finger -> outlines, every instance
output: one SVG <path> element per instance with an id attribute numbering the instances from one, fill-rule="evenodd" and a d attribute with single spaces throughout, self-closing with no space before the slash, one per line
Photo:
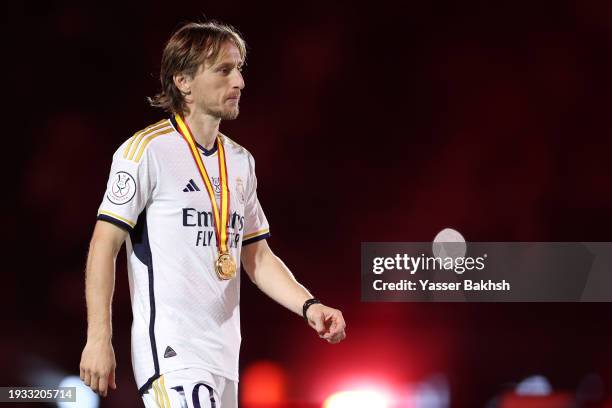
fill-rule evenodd
<path id="1" fill-rule="evenodd" d="M 341 333 L 344 337 L 346 333 L 346 324 L 342 323 L 341 322 L 338 326 L 337 333 Z"/>
<path id="2" fill-rule="evenodd" d="M 336 323 L 341 327 L 344 328 L 346 325 L 346 323 L 341 312 L 337 310 L 337 314 L 335 316 Z"/>
<path id="3" fill-rule="evenodd" d="M 99 381 L 99 377 L 97 373 L 93 373 L 91 374 L 90 383 L 90 387 L 92 390 L 93 391 L 97 393 L 98 391 Z"/>
<path id="4" fill-rule="evenodd" d="M 321 336 L 321 337 L 329 342 L 333 340 L 337 335 L 337 334 L 326 333 L 325 335 Z"/>
<path id="5" fill-rule="evenodd" d="M 332 336 L 330 336 L 330 342 L 334 343 L 334 344 L 339 342 L 346 338 L 346 333 L 343 327 L 341 330 L 340 330 Z"/>
<path id="6" fill-rule="evenodd" d="M 330 332 L 332 332 L 336 330 L 337 325 L 335 317 L 332 316 L 329 320 L 329 324 L 328 322 L 327 326 L 328 327 Z"/>
<path id="7" fill-rule="evenodd" d="M 340 334 L 341 333 L 330 333 L 327 337 L 326 335 L 326 340 L 333 343 Z"/>
<path id="8" fill-rule="evenodd" d="M 98 393 L 103 397 L 106 397 L 107 393 L 108 381 L 108 376 L 102 375 L 99 379 Z"/>
<path id="9" fill-rule="evenodd" d="M 113 368 L 109 376 L 109 385 L 113 390 L 117 389 L 117 387 L 115 377 L 115 369 Z"/>
<path id="10" fill-rule="evenodd" d="M 330 333 L 331 337 L 335 336 L 343 330 L 345 325 L 344 324 L 342 317 L 339 315 L 334 315 L 333 318 L 332 323 L 330 326 Z"/>
<path id="11" fill-rule="evenodd" d="M 314 317 L 313 321 L 315 324 L 314 328 L 320 335 L 324 333 L 325 333 L 326 329 L 325 328 L 325 322 L 324 315 L 322 314 L 318 314 L 320 315 Z"/>
<path id="12" fill-rule="evenodd" d="M 85 369 L 83 376 L 83 381 L 86 386 L 90 386 L 91 382 L 91 377 L 88 371 L 86 370 Z"/>
<path id="13" fill-rule="evenodd" d="M 328 342 L 332 344 L 336 344 L 343 340 L 346 337 L 344 332 L 340 332 L 335 336 L 328 340 Z"/>

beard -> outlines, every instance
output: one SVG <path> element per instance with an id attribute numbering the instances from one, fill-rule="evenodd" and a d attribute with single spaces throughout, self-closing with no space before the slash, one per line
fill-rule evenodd
<path id="1" fill-rule="evenodd" d="M 237 118 L 239 114 L 239 107 L 237 104 L 235 107 L 229 110 L 213 110 L 207 109 L 206 112 L 207 113 L 214 117 L 218 118 L 222 120 L 233 120 Z"/>

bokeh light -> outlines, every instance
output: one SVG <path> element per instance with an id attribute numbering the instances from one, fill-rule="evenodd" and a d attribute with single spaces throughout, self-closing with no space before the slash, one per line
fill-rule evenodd
<path id="1" fill-rule="evenodd" d="M 242 389 L 241 400 L 241 406 L 250 407 L 269 407 L 278 406 L 286 402 L 287 376 L 284 369 L 279 365 L 270 361 L 258 361 L 248 366 L 242 375 L 240 384 Z"/>
<path id="2" fill-rule="evenodd" d="M 344 391 L 333 394 L 329 397 L 328 397 L 324 403 L 323 408 L 389 408 L 389 398 L 384 393 L 373 390 L 354 390 L 352 391 Z"/>

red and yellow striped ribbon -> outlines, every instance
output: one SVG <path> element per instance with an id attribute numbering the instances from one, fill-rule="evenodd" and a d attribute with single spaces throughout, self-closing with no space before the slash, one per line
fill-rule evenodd
<path id="1" fill-rule="evenodd" d="M 220 253 L 228 253 L 228 225 L 230 202 L 226 161 L 225 153 L 222 141 L 217 137 L 219 172 L 221 190 L 220 205 L 220 212 L 216 201 L 213 187 L 208 176 L 207 172 L 197 148 L 195 140 L 187 124 L 179 114 L 175 114 L 175 119 L 181 134 L 187 143 L 208 193 L 211 201 L 217 241 Z"/>

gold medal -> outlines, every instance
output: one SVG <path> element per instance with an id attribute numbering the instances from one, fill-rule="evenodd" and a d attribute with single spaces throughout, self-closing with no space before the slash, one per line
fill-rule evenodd
<path id="1" fill-rule="evenodd" d="M 176 113 L 175 118 L 179 132 L 183 137 L 187 143 L 210 198 L 219 253 L 214 266 L 215 271 L 219 279 L 224 280 L 228 280 L 236 277 L 237 265 L 229 253 L 228 244 L 228 236 L 230 203 L 230 199 L 228 183 L 227 166 L 224 147 L 221 139 L 217 136 L 220 186 L 220 205 L 218 206 L 215 198 L 215 194 L 206 170 L 196 146 L 195 141 L 188 126 L 180 115 Z"/>
<path id="2" fill-rule="evenodd" d="M 220 253 L 215 264 L 215 269 L 219 279 L 226 280 L 233 279 L 236 275 L 237 267 L 235 262 L 231 256 L 227 253 Z"/>

